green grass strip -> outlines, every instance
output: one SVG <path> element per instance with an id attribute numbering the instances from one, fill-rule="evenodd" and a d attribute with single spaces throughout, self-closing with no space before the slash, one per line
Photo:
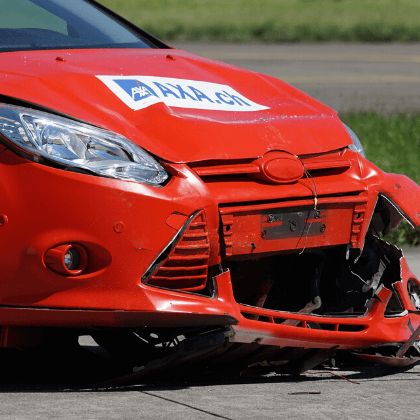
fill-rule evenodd
<path id="1" fill-rule="evenodd" d="M 360 42 L 385 41 L 397 41 L 404 42 L 420 40 L 420 1 L 416 0 L 230 0 L 156 0 L 152 1 L 136 0 L 100 0 L 100 2 L 164 41 L 181 40 L 196 41 L 200 40 L 232 42 L 247 42 L 251 41 L 268 42 L 314 42 L 337 41 Z"/>

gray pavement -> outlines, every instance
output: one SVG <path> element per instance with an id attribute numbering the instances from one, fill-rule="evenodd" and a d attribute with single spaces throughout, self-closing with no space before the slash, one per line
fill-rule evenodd
<path id="1" fill-rule="evenodd" d="M 80 391 L 45 392 L 41 390 L 8 394 L 0 394 L 0 418 L 25 420 L 42 419 L 86 419 L 90 420 L 117 419 L 165 419 L 178 420 L 201 419 L 230 419 L 234 420 L 251 419 L 349 419 L 356 420 L 417 418 L 418 412 L 417 403 L 420 386 L 420 369 L 417 367 L 405 372 L 391 373 L 388 369 L 365 367 L 360 370 L 350 370 L 337 372 L 358 383 L 350 382 L 326 372 L 312 371 L 299 378 L 272 376 L 231 382 L 191 384 L 163 384 L 156 386 L 134 386 L 129 388 L 103 391 L 84 390 Z"/>
<path id="2" fill-rule="evenodd" d="M 312 370 L 301 376 L 268 375 L 264 377 L 230 378 L 209 382 L 170 382 L 103 390 L 83 389 L 58 389 L 38 388 L 0 393 L 0 418 L 9 419 L 96 419 L 167 419 L 176 420 L 199 419 L 230 419 L 234 420 L 251 419 L 363 419 L 399 419 L 416 418 L 418 414 L 417 402 L 420 388 L 420 365 L 403 372 L 376 366 L 362 366 L 332 371 Z"/>
<path id="3" fill-rule="evenodd" d="M 420 112 L 420 43 L 404 44 L 271 44 L 227 44 L 183 43 L 179 42 L 172 46 L 185 50 L 279 78 L 310 95 L 341 113 L 352 111 L 374 111 L 386 114 L 398 112 Z"/>

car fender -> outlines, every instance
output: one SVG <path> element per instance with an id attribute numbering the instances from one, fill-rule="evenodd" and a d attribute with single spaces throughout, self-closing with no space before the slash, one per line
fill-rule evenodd
<path id="1" fill-rule="evenodd" d="M 400 214 L 400 219 L 403 217 L 411 224 L 413 228 L 420 226 L 420 187 L 412 180 L 406 176 L 402 175 L 384 173 L 383 181 L 378 186 L 378 194 L 382 195 L 385 199 L 391 203 L 393 208 Z M 391 217 L 391 228 L 397 227 L 399 223 L 398 218 L 394 211 Z"/>

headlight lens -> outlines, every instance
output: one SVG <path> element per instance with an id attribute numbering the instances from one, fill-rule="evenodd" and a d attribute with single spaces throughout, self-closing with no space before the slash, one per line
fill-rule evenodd
<path id="1" fill-rule="evenodd" d="M 32 154 L 40 156 L 70 167 L 75 167 L 87 170 L 99 175 L 138 182 L 156 186 L 162 184 L 168 177 L 167 173 L 156 160 L 141 148 L 124 137 L 114 133 L 40 111 L 0 103 L 0 133 L 19 147 Z"/>
<path id="2" fill-rule="evenodd" d="M 359 153 L 359 154 L 365 158 L 366 158 L 366 154 L 365 153 L 362 145 L 360 141 L 356 135 L 347 125 L 343 123 L 343 124 L 351 138 L 353 142 L 353 144 L 349 145 L 349 148 L 354 151 Z"/>

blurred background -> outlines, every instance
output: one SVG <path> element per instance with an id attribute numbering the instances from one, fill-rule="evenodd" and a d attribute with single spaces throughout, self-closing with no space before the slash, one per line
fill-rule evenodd
<path id="1" fill-rule="evenodd" d="M 420 2 L 416 0 L 229 0 L 156 0 L 152 1 L 138 0 L 100 0 L 100 2 L 161 39 L 170 42 L 182 40 L 187 41 L 259 42 L 331 42 L 335 41 L 352 42 L 405 42 L 420 41 Z"/>

